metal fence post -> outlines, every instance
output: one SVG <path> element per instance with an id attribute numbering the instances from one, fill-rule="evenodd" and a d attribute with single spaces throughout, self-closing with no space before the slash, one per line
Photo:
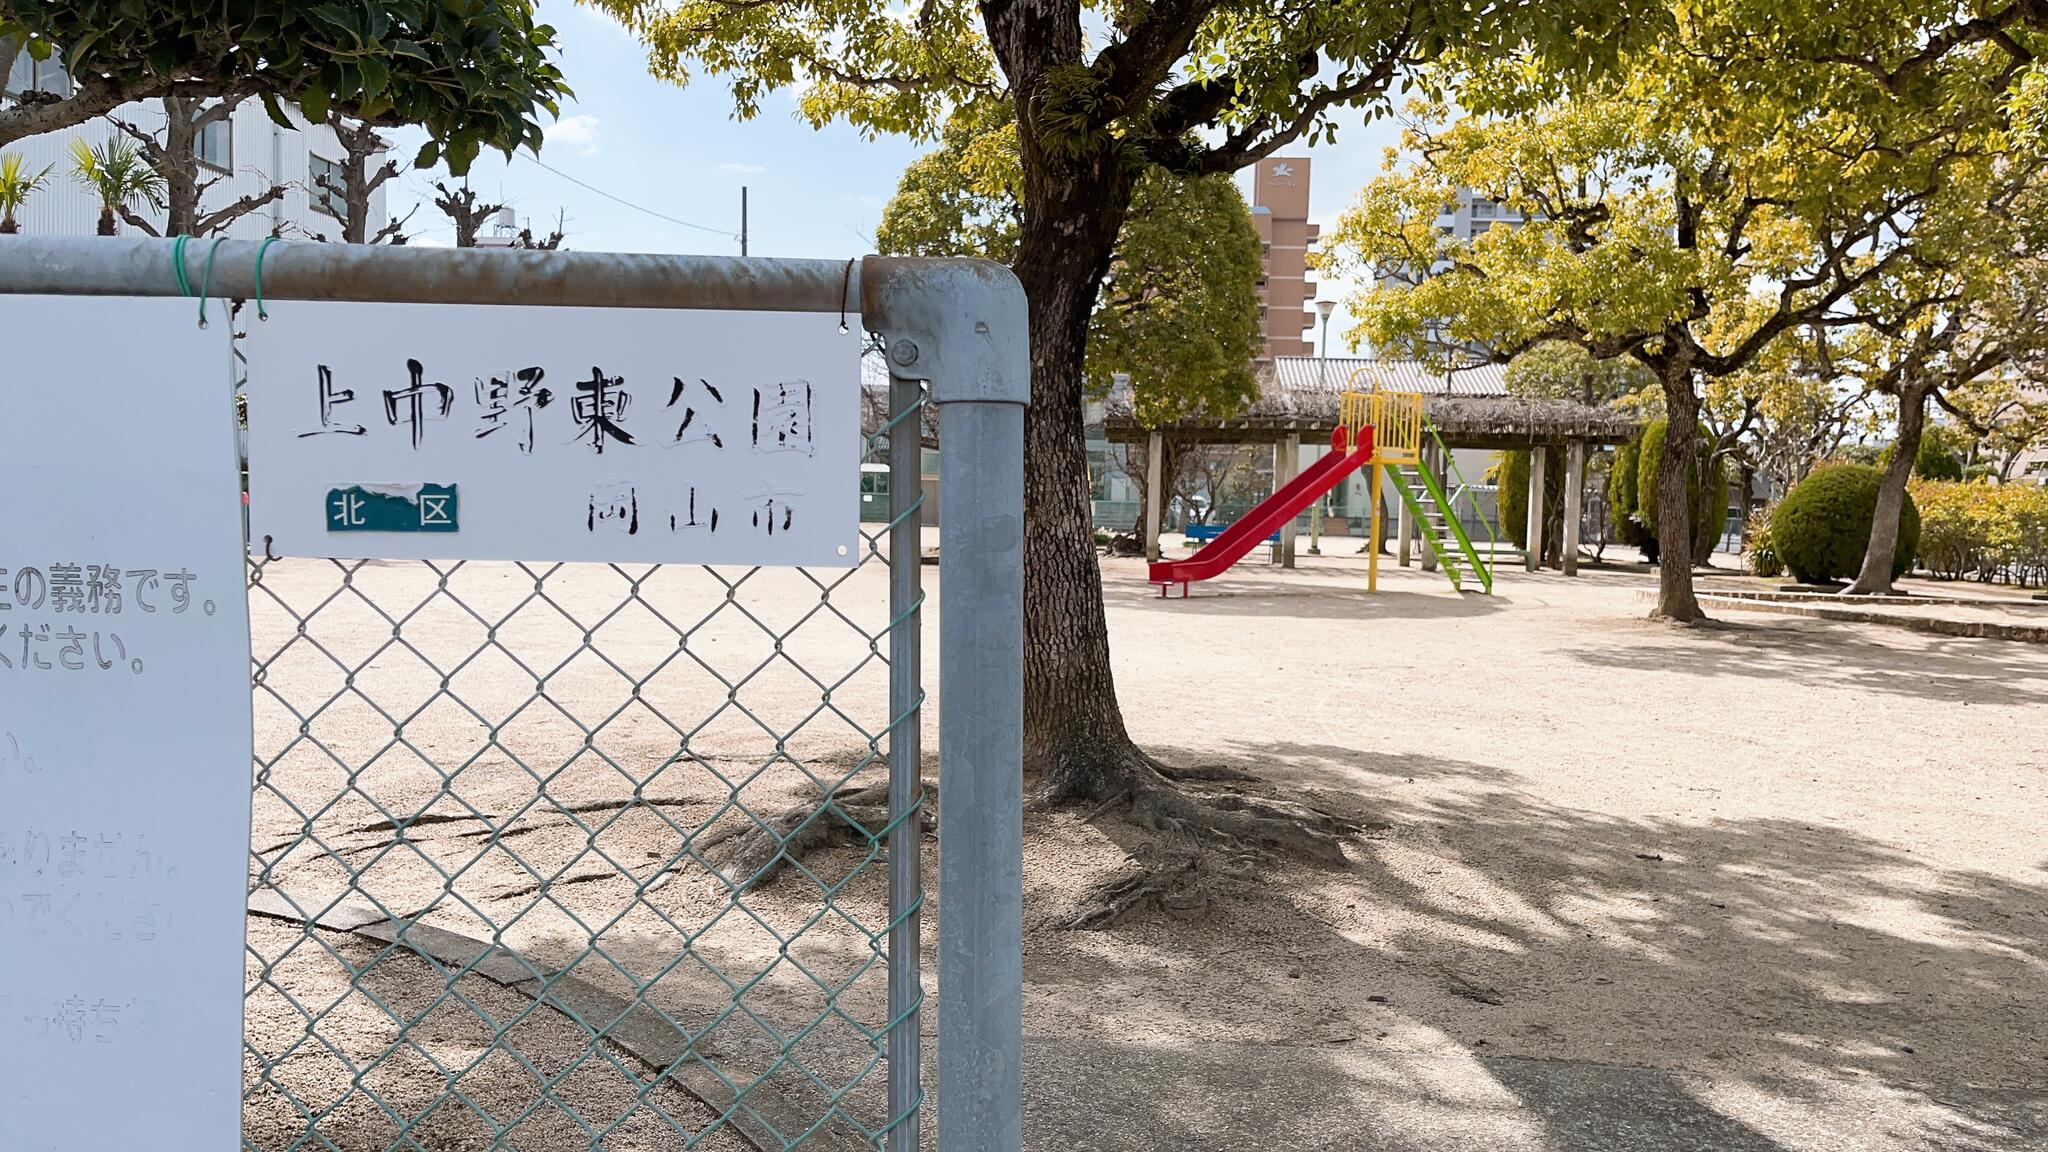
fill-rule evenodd
<path id="1" fill-rule="evenodd" d="M 922 387 L 915 381 L 891 380 L 889 429 L 891 630 L 890 637 L 890 812 L 895 823 L 888 840 L 890 908 L 888 1010 L 891 1028 L 887 1043 L 889 1114 L 896 1125 L 888 1134 L 887 1152 L 918 1152 L 921 1133 L 921 908 L 922 900 L 921 669 Z"/>
<path id="2" fill-rule="evenodd" d="M 1022 798 L 1021 793 L 1024 409 L 1029 400 L 1028 313 L 1022 288 L 1008 270 L 996 264 L 869 258 L 863 270 L 863 319 L 886 337 L 891 374 L 932 381 L 942 443 L 940 485 L 947 510 L 941 521 L 940 765 L 942 788 L 940 851 L 939 1147 L 950 1152 L 1017 1152 L 1021 1149 L 1022 937 Z"/>

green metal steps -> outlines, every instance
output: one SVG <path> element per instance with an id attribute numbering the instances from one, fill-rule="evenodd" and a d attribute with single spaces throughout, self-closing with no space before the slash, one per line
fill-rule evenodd
<path id="1" fill-rule="evenodd" d="M 1387 478 L 1423 530 L 1424 544 L 1432 549 L 1439 565 L 1456 590 L 1463 591 L 1466 579 L 1476 577 L 1484 593 L 1491 594 L 1493 579 L 1489 564 L 1483 560 L 1457 517 L 1445 511 L 1453 504 L 1445 495 L 1443 487 L 1431 470 L 1415 462 L 1387 466 Z"/>

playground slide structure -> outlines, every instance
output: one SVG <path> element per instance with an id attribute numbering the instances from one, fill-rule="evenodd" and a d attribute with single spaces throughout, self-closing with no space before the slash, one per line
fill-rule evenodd
<path id="1" fill-rule="evenodd" d="M 1358 468 L 1372 468 L 1370 541 L 1382 540 L 1382 481 L 1390 481 L 1452 586 L 1462 593 L 1467 579 L 1476 577 L 1482 592 L 1492 593 L 1491 559 L 1497 545 L 1489 525 L 1489 554 L 1483 558 L 1456 515 L 1456 502 L 1469 488 L 1459 475 L 1459 489 L 1450 494 L 1423 457 L 1425 433 L 1452 475 L 1456 475 L 1455 459 L 1424 413 L 1423 397 L 1418 393 L 1382 391 L 1376 385 L 1367 391 L 1348 390 L 1342 394 L 1339 424 L 1332 434 L 1333 450 L 1223 531 L 1191 558 L 1150 564 L 1149 577 L 1165 597 L 1173 584 L 1181 584 L 1184 599 L 1190 583 L 1221 574 Z M 1369 547 L 1368 590 L 1376 590 L 1380 551 Z"/>
<path id="2" fill-rule="evenodd" d="M 1241 517 L 1190 558 L 1152 563 L 1149 569 L 1149 582 L 1159 585 L 1163 598 L 1172 584 L 1180 584 L 1185 598 L 1189 583 L 1218 576 L 1373 457 L 1372 428 L 1360 428 L 1356 447 L 1348 451 L 1349 431 L 1340 427 L 1332 437 L 1333 449 L 1313 463 L 1282 488 Z"/>

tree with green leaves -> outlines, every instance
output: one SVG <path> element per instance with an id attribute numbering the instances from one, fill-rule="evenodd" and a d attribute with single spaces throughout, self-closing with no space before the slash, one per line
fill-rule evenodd
<path id="1" fill-rule="evenodd" d="M 1705 380 L 1702 421 L 1742 473 L 1740 492 L 1750 494 L 1754 476 L 1763 475 L 1778 494 L 1788 491 L 1817 466 L 1840 455 L 1847 447 L 1881 430 L 1874 405 L 1856 382 L 1843 379 L 1834 368 L 1828 351 L 1839 346 L 1857 329 L 1818 327 L 1783 338 L 1742 372 Z"/>
<path id="2" fill-rule="evenodd" d="M 1939 290 L 1944 300 L 1939 308 L 1910 311 L 1899 321 L 1872 320 L 1840 354 L 1837 365 L 1860 380 L 1867 391 L 1896 401 L 1897 434 L 1885 457 L 1866 554 L 1846 596 L 1890 593 L 1900 566 L 1898 552 L 1902 511 L 1926 436 L 1929 403 L 1939 405 L 1963 421 L 1974 423 L 1971 406 L 1960 398 L 1983 386 L 1997 387 L 1995 374 L 2011 365 L 2040 356 L 2048 347 L 2048 262 L 2029 251 L 2047 217 L 2026 228 L 2006 228 L 2017 218 L 1993 201 L 1961 222 L 1942 263 L 1910 285 L 1893 287 L 1893 292 L 1911 296 Z M 2033 197 L 2021 197 L 2008 204 L 2027 205 Z"/>
<path id="3" fill-rule="evenodd" d="M 1115 374 L 1129 377 L 1136 420 L 1147 428 L 1197 415 L 1228 419 L 1258 397 L 1252 362 L 1260 345 L 1256 285 L 1261 266 L 1259 240 L 1243 196 L 1229 176 L 1184 177 L 1153 168 L 1139 179 L 1089 326 L 1085 375 L 1091 395 L 1106 395 Z M 1009 263 L 1016 258 L 1023 217 L 1014 120 L 1006 103 L 980 100 L 955 111 L 942 131 L 940 146 L 909 165 L 875 235 L 879 252 L 930 257 L 973 256 Z"/>
<path id="4" fill-rule="evenodd" d="M 554 30 L 535 21 L 531 0 L 346 0 L 319 4 L 264 0 L 0 0 L 0 59 L 11 59 L 23 46 L 38 59 L 60 58 L 73 83 L 70 93 L 33 93 L 0 110 L 0 144 L 88 122 L 131 101 L 156 98 L 261 99 L 277 121 L 290 128 L 279 101 L 294 101 L 318 124 L 332 107 L 379 125 L 418 124 L 431 136 L 418 163 L 429 167 L 442 158 L 459 175 L 485 146 L 505 151 L 542 144 L 539 110 L 554 113 L 568 90 L 551 58 Z"/>
<path id="5" fill-rule="evenodd" d="M 1628 358 L 1596 359 L 1579 344 L 1566 341 L 1543 341 L 1510 357 L 1505 368 L 1505 386 L 1511 395 L 1543 399 L 1574 400 L 1587 405 L 1623 404 L 1655 391 L 1657 382 L 1643 366 Z"/>
<path id="6" fill-rule="evenodd" d="M 2048 377 L 2048 365 L 2041 362 L 2044 357 L 2026 357 L 2007 371 L 1983 380 L 1969 390 L 1949 397 L 1950 402 L 1965 413 L 1958 422 L 1973 435 L 1960 448 L 1967 472 L 1975 467 L 2001 482 L 2010 482 L 2019 459 L 2034 449 L 2048 447 L 2048 394 L 2035 382 Z"/>
<path id="7" fill-rule="evenodd" d="M 1374 285 L 1351 304 L 1362 335 L 1384 350 L 1442 356 L 1446 347 L 1485 348 L 1505 357 L 1549 340 L 1574 342 L 1596 358 L 1628 356 L 1655 375 L 1671 427 L 1654 488 L 1641 494 L 1663 534 L 1655 616 L 1687 623 L 1704 617 L 1692 589 L 1693 513 L 1688 480 L 1712 446 L 1701 444 L 1702 382 L 1743 372 L 1795 330 L 1856 323 L 1856 292 L 1916 260 L 1913 222 L 1949 193 L 1951 167 L 1981 160 L 1990 147 L 1982 77 L 1958 62 L 1943 66 L 1941 98 L 1904 102 L 1853 70 L 1825 64 L 1735 67 L 1708 50 L 1727 36 L 1713 14 L 1688 11 L 1667 36 L 1629 46 L 1615 67 L 1584 83 L 1563 86 L 1532 60 L 1467 58 L 1457 97 L 1475 113 L 1451 124 L 1444 102 L 1423 102 L 1411 140 L 1421 157 L 1369 185 L 1326 240 L 1323 268 L 1354 273 Z M 1463 185 L 1521 210 L 1530 222 L 1460 240 L 1435 228 L 1437 212 Z"/>
<path id="8" fill-rule="evenodd" d="M 1148 429 L 1197 415 L 1228 419 L 1256 399 L 1259 387 L 1253 365 L 1260 341 L 1256 285 L 1261 263 L 1258 235 L 1240 191 L 1228 176 L 1181 177 L 1157 168 L 1140 177 L 1089 327 L 1085 368 L 1088 393 L 1098 398 L 1108 395 L 1114 376 L 1127 377 L 1134 417 Z M 908 166 L 876 232 L 879 252 L 930 257 L 975 256 L 1008 263 L 1016 257 L 1023 216 L 1014 118 L 1007 103 L 981 99 L 954 111 L 941 132 L 940 145 Z M 1182 474 L 1182 446 L 1169 434 L 1163 438 L 1162 475 L 1169 485 Z M 1142 447 L 1134 451 L 1130 469 L 1142 495 L 1147 479 Z"/>
<path id="9" fill-rule="evenodd" d="M 1015 116 L 1021 215 L 1014 269 L 1029 299 L 1033 402 L 1026 416 L 1025 638 L 1025 753 L 1053 802 L 1095 805 L 1127 800 L 1131 820 L 1158 828 L 1215 831 L 1255 845 L 1296 847 L 1328 856 L 1335 848 L 1303 813 L 1235 801 L 1229 810 L 1195 803 L 1132 743 L 1116 704 L 1098 564 L 1092 542 L 1083 419 L 1088 334 L 1141 178 L 1155 166 L 1188 177 L 1231 174 L 1294 142 L 1330 139 L 1343 108 L 1377 108 L 1405 70 L 1456 43 L 1474 48 L 1529 43 L 1581 60 L 1609 49 L 1624 18 L 1612 3 L 1430 0 L 1408 5 L 1318 0 L 1261 8 L 1188 0 L 1098 9 L 1078 0 L 932 0 L 909 10 L 881 0 L 594 0 L 648 41 L 654 73 L 681 83 L 697 68 L 726 80 L 741 117 L 757 114 L 769 93 L 801 84 L 799 112 L 816 125 L 843 119 L 870 133 L 936 134 L 951 108 L 980 98 L 1007 102 Z"/>

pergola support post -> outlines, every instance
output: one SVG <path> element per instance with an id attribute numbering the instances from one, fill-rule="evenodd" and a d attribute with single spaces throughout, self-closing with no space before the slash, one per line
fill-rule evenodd
<path id="1" fill-rule="evenodd" d="M 1573 439 L 1567 445 L 1564 508 L 1562 571 L 1565 576 L 1577 576 L 1583 501 L 1585 444 L 1583 440 Z"/>
<path id="2" fill-rule="evenodd" d="M 1525 568 L 1533 573 L 1541 569 L 1544 550 L 1544 529 L 1545 515 L 1544 498 L 1548 448 L 1543 445 L 1535 445 L 1530 452 L 1529 485 L 1527 504 Z"/>
<path id="3" fill-rule="evenodd" d="M 1147 453 L 1145 499 L 1143 520 L 1144 554 L 1148 563 L 1156 563 L 1161 559 L 1160 540 L 1163 502 L 1163 434 L 1157 430 L 1151 430 L 1147 437 Z"/>
<path id="4" fill-rule="evenodd" d="M 1299 435 L 1291 434 L 1275 443 L 1274 491 L 1277 492 L 1295 479 L 1299 469 L 1300 444 Z M 1296 518 L 1290 516 L 1281 527 L 1279 545 L 1274 550 L 1274 562 L 1290 570 L 1296 566 L 1295 548 L 1297 539 Z"/>

